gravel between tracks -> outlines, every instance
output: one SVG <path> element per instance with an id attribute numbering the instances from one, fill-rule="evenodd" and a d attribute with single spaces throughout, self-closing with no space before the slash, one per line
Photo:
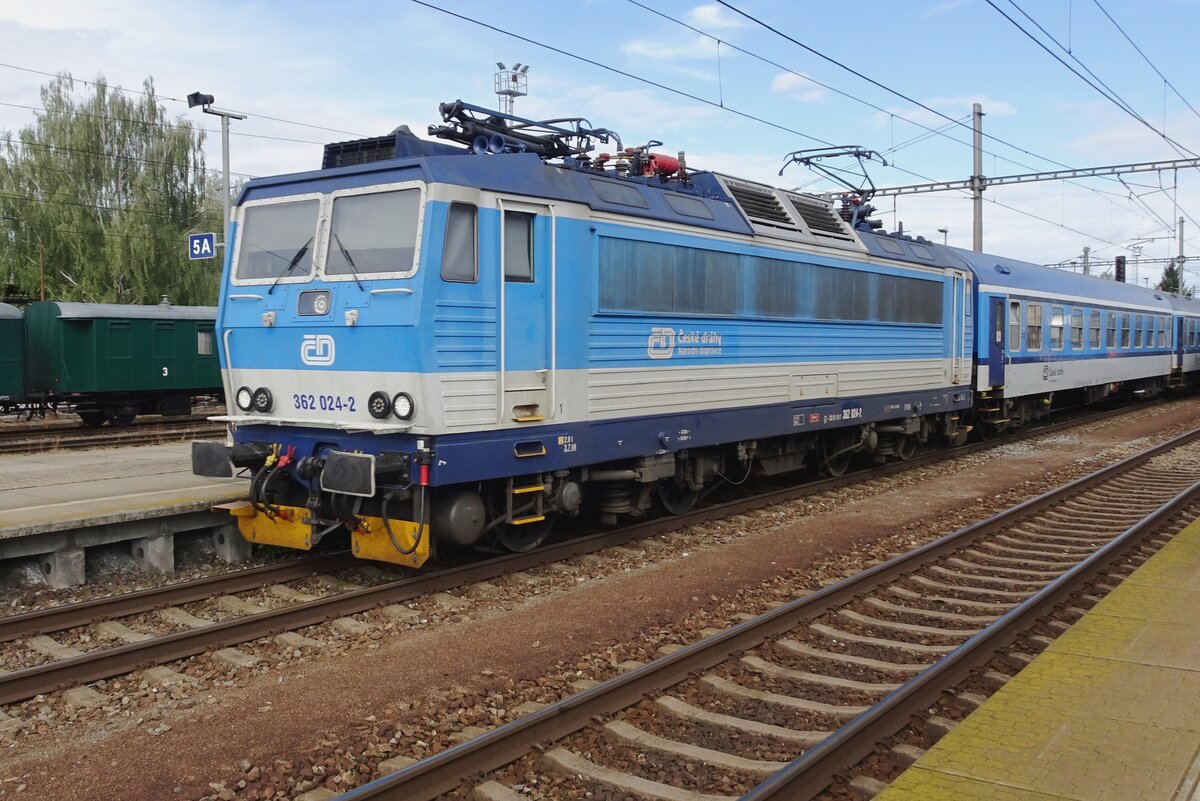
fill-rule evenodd
<path id="1" fill-rule="evenodd" d="M 20 798 L 286 798 L 319 784 L 344 790 L 376 775 L 378 762 L 395 755 L 418 757 L 447 748 L 465 726 L 489 727 L 515 717 L 511 710 L 522 701 L 549 702 L 571 692 L 571 681 L 613 676 L 624 659 L 647 660 L 665 643 L 696 640 L 704 627 L 729 625 L 739 613 L 757 612 L 907 549 L 1196 425 L 1200 415 L 1188 401 L 1138 411 L 1052 440 L 1049 453 L 1038 443 L 1015 443 L 978 455 L 744 515 L 523 576 L 465 589 L 451 609 L 428 599 L 413 603 L 411 620 L 387 619 L 379 612 L 356 616 L 371 626 L 365 634 L 352 636 L 323 625 L 301 632 L 320 644 L 294 650 L 264 640 L 241 648 L 263 659 L 253 671 L 219 667 L 207 656 L 172 666 L 197 681 L 162 691 L 130 678 L 95 686 L 114 700 L 109 706 L 70 712 L 59 694 L 8 709 L 30 725 L 0 757 L 0 796 L 26 785 Z"/>

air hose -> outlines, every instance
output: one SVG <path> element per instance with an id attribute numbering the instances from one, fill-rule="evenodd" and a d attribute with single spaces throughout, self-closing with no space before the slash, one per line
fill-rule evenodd
<path id="1" fill-rule="evenodd" d="M 417 530 L 411 547 L 405 548 L 400 545 L 391 527 L 388 512 L 388 504 L 395 499 L 395 493 L 389 492 L 384 495 L 381 507 L 381 517 L 384 527 L 393 546 L 401 555 L 412 555 L 420 545 L 423 538 L 425 527 L 427 523 L 426 516 L 428 512 L 428 504 L 427 499 L 428 487 L 420 487 L 417 491 L 421 499 L 419 514 L 415 515 L 417 524 Z M 414 496 L 414 506 L 416 502 L 416 496 Z"/>

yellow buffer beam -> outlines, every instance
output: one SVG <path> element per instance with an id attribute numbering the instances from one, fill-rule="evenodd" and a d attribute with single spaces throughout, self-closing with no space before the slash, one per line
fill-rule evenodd
<path id="1" fill-rule="evenodd" d="M 415 522 L 400 520 L 389 520 L 396 545 L 392 541 L 380 517 L 358 516 L 359 527 L 351 532 L 351 552 L 360 559 L 389 562 L 415 568 L 421 567 L 430 557 L 430 541 L 429 526 L 420 527 Z M 238 501 L 212 507 L 229 512 L 235 518 L 241 535 L 249 542 L 309 551 L 312 546 L 312 526 L 304 521 L 308 515 L 308 510 L 300 507 L 280 506 L 281 514 L 274 517 L 259 513 L 248 501 Z M 405 554 L 395 546 L 413 552 Z M 417 536 L 419 527 L 422 533 Z"/>

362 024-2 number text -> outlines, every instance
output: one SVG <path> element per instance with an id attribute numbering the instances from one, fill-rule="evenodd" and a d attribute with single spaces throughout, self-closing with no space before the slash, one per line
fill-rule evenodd
<path id="1" fill-rule="evenodd" d="M 300 394 L 293 394 L 293 407 L 299 410 L 342 411 L 352 413 L 356 411 L 356 401 L 353 396 Z"/>

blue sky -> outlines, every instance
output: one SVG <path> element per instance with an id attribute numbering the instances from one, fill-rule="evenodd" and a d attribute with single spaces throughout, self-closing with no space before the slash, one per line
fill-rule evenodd
<path id="1" fill-rule="evenodd" d="M 662 139 L 665 153 L 686 150 L 690 165 L 783 185 L 827 189 L 798 167 L 777 175 L 786 153 L 825 141 L 883 150 L 894 167 L 873 167 L 878 186 L 967 178 L 971 171 L 970 131 L 954 126 L 934 136 L 911 122 L 941 128 L 947 121 L 830 63 L 718 3 L 644 0 L 657 14 L 627 0 L 577 0 L 548 4 L 429 0 L 437 7 L 556 48 L 560 53 L 413 2 L 188 2 L 51 0 L 0 4 L 0 104 L 0 128 L 15 129 L 31 120 L 43 76 L 14 67 L 92 78 L 101 73 L 113 84 L 136 88 L 150 74 L 160 94 L 176 99 L 200 89 L 251 118 L 233 124 L 232 169 L 257 176 L 318 166 L 323 142 L 387 132 L 402 122 L 419 132 L 437 119 L 437 103 L 455 98 L 491 106 L 496 61 L 528 63 L 530 95 L 516 100 L 517 113 L 532 117 L 582 116 L 619 132 L 626 144 Z M 870 5 L 731 0 L 730 5 L 954 120 L 968 117 L 972 101 L 983 103 L 986 133 L 984 174 L 997 175 L 1181 157 L 1160 136 L 1119 110 L 1032 42 L 985 0 L 898 0 Z M 1071 260 L 1089 245 L 1098 258 L 1111 258 L 1141 240 L 1145 258 L 1174 255 L 1174 221 L 1180 214 L 1200 220 L 1200 169 L 1084 182 L 990 188 L 985 209 L 985 249 L 1041 263 Z M 992 1 L 1030 30 L 1022 9 L 1154 126 L 1182 145 L 1200 151 L 1200 116 L 1171 91 L 1101 11 L 1108 11 L 1191 105 L 1200 110 L 1200 74 L 1191 44 L 1200 33 L 1199 0 L 1011 0 Z M 970 247 L 970 203 L 961 192 L 878 200 L 886 225 L 937 238 L 946 227 L 950 244 Z M 1200 254 L 1200 230 L 1187 219 L 1185 253 Z M 571 53 L 678 91 L 665 89 L 565 55 Z M 208 142 L 210 166 L 220 166 L 219 136 Z M 163 100 L 170 114 L 189 115 L 185 103 Z M 267 120 L 264 115 L 338 130 L 333 131 Z M 1146 267 L 1141 275 L 1157 278 L 1162 266 Z M 190 112 L 208 128 L 216 120 Z"/>

